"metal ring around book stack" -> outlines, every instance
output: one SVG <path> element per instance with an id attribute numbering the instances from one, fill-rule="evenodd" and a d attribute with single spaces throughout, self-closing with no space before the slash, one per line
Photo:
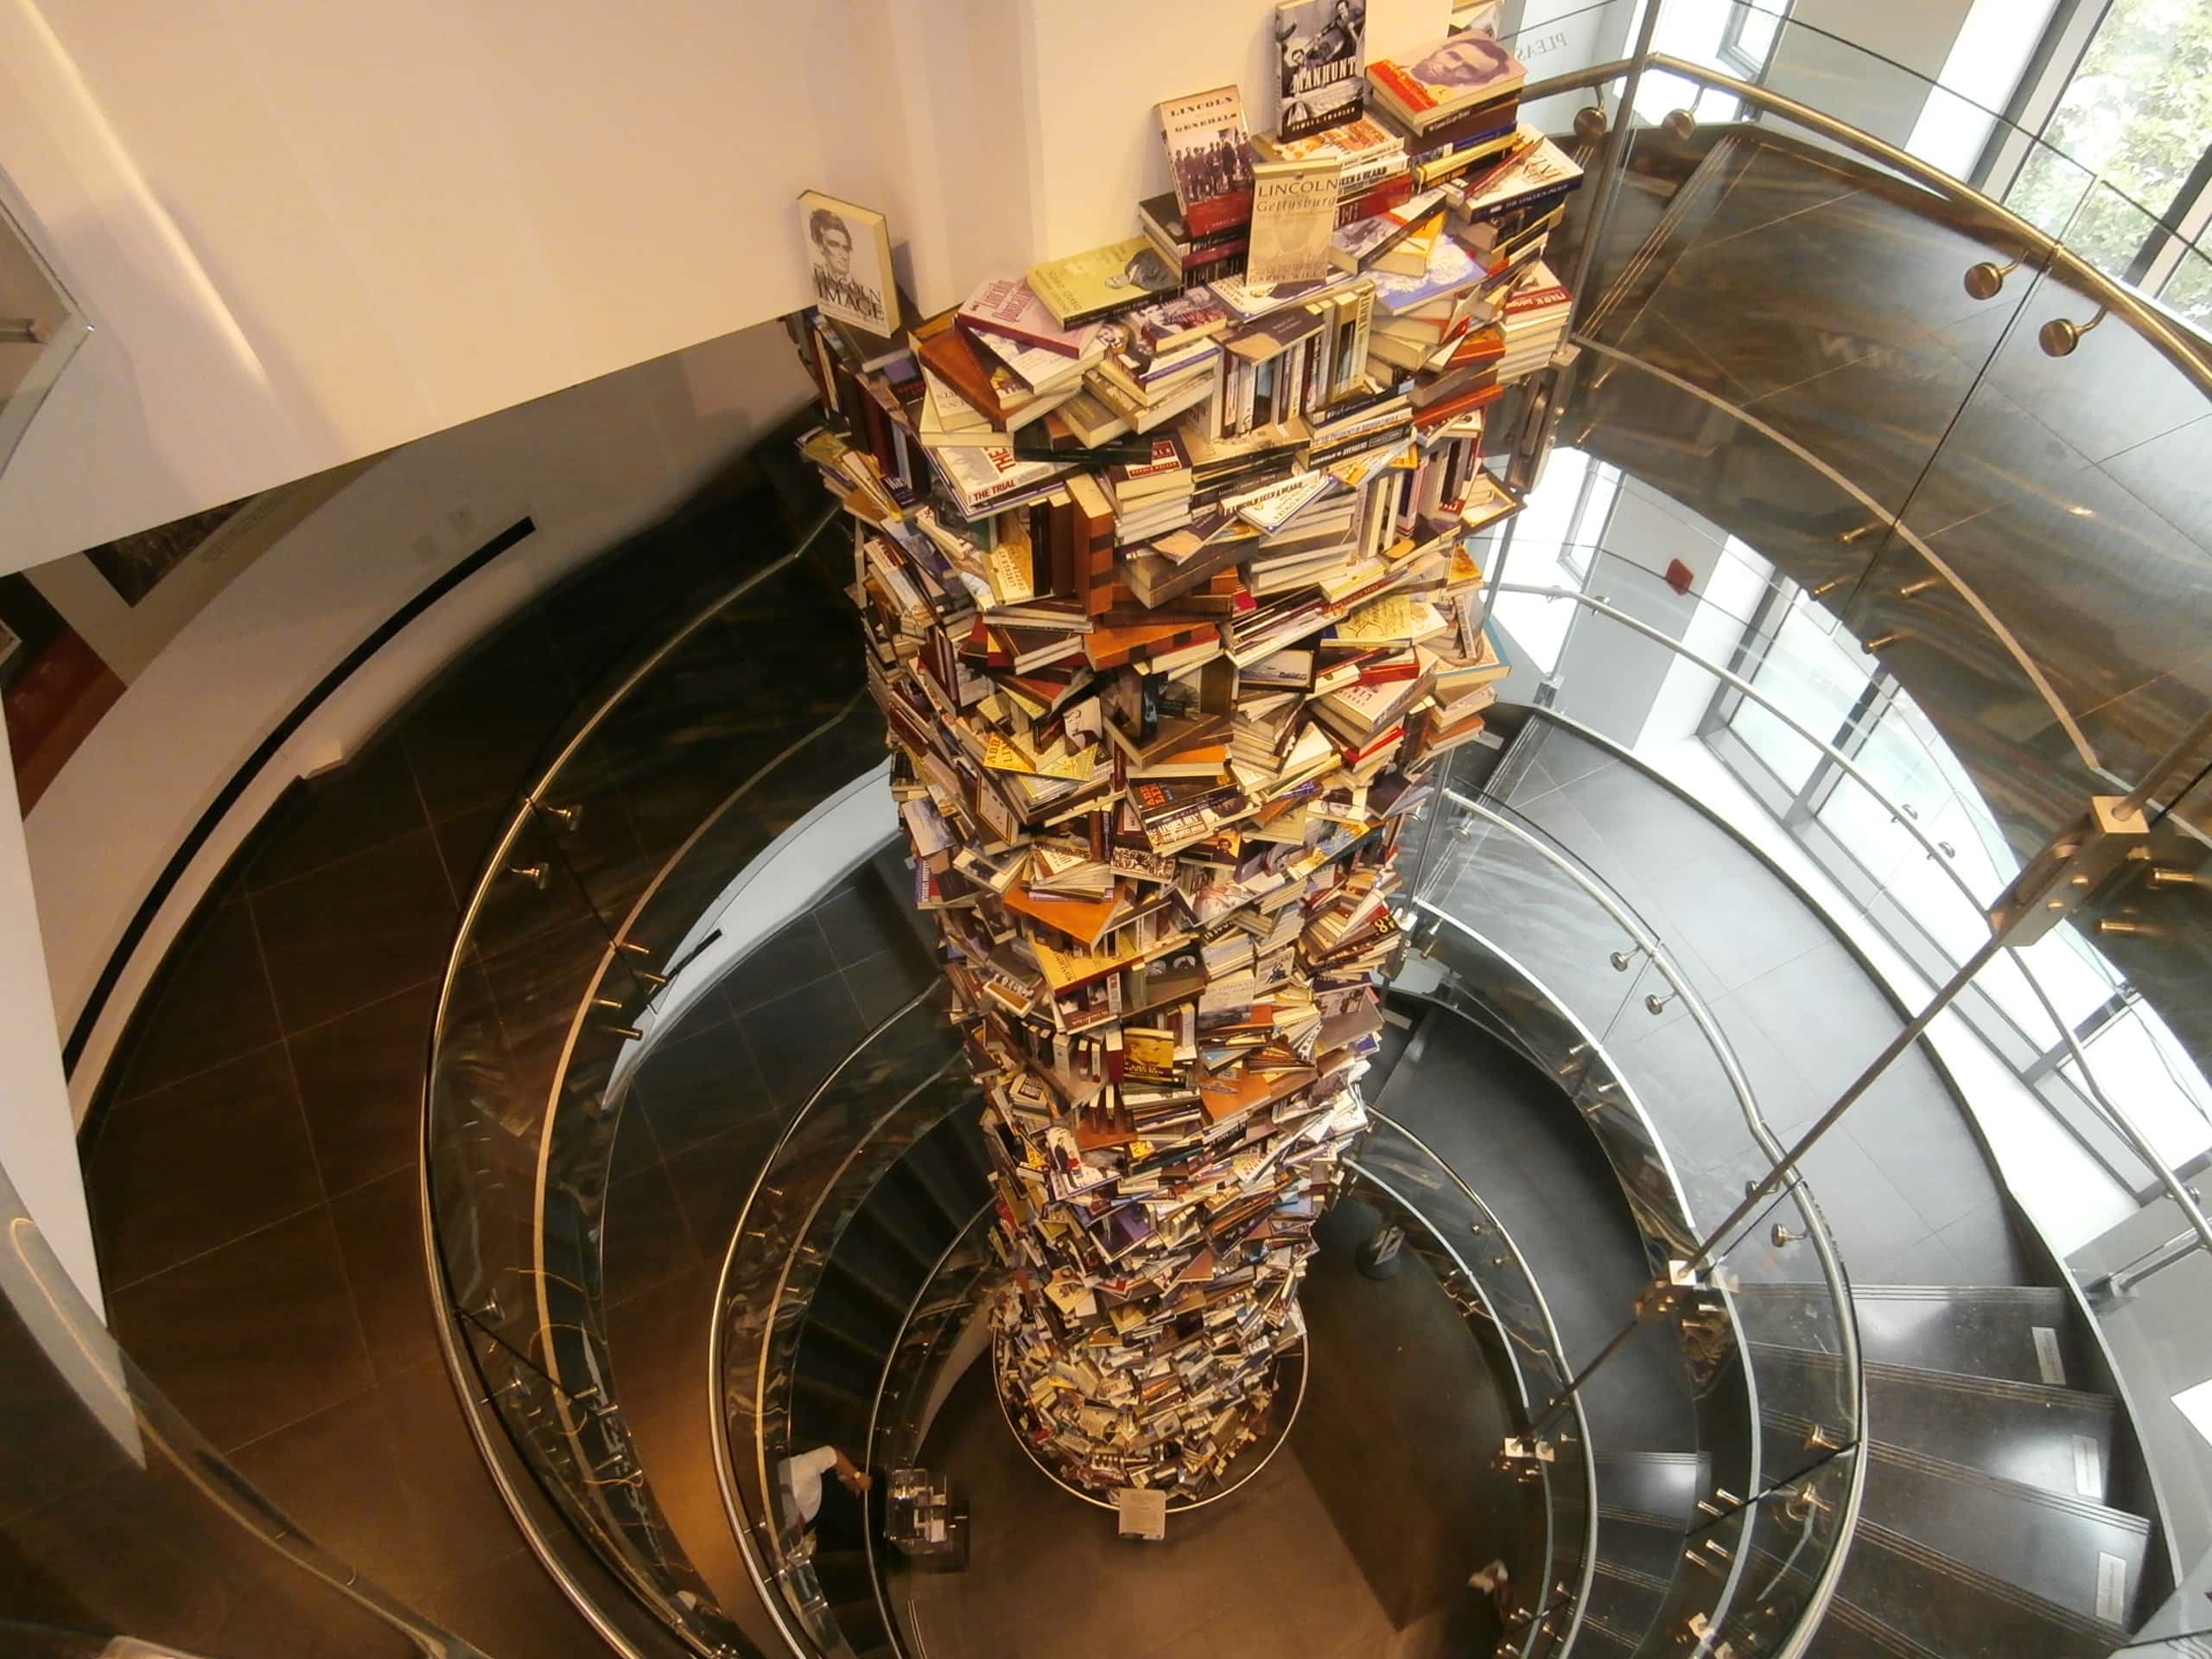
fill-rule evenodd
<path id="1" fill-rule="evenodd" d="M 1294 1350 L 1279 1356 L 1275 1363 L 1278 1401 L 1286 1396 L 1281 1383 L 1283 1368 L 1294 1362 L 1297 1367 L 1296 1385 L 1279 1431 L 1273 1433 L 1254 1458 L 1250 1446 L 1231 1461 L 1231 1471 L 1248 1460 L 1250 1465 L 1204 1498 L 1170 1497 L 1166 1510 L 1170 1516 L 1188 1512 L 1218 1502 L 1240 1490 L 1264 1470 L 1287 1440 L 1301 1410 L 1306 1395 L 1309 1368 L 1306 1354 L 1311 1332 Z M 1112 1499 L 1070 1484 L 1038 1455 L 1013 1417 L 1002 1391 L 997 1387 L 1001 1342 L 995 1333 L 989 1357 L 993 1367 L 992 1390 L 1012 1438 L 1035 1467 L 1061 1490 L 1087 1503 L 1112 1513 L 1116 1508 Z"/>

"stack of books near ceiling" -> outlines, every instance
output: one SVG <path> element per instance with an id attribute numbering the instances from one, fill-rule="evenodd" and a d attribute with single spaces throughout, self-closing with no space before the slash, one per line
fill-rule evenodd
<path id="1" fill-rule="evenodd" d="M 889 337 L 856 329 L 823 306 L 791 320 L 826 416 L 801 445 L 855 524 L 852 578 L 921 906 L 936 917 L 956 1021 L 982 1093 L 1007 1290 L 995 1315 L 995 1374 L 1010 1414 L 1046 1467 L 1085 1491 L 1151 1487 L 1203 1497 L 1268 1425 L 1280 1361 L 1302 1338 L 1295 1294 L 1348 1147 L 1366 1123 L 1357 1085 L 1381 1029 L 1377 990 L 1399 954 L 1395 853 L 1440 755 L 1476 736 L 1505 666 L 1480 626 L 1482 569 L 1469 537 L 1519 509 L 1485 461 L 1484 411 L 1508 384 L 1548 364 L 1564 336 L 1566 299 L 1541 257 L 1549 217 L 1576 177 L 1507 117 L 1508 143 L 1447 172 L 1419 175 L 1444 120 L 1391 134 L 1362 108 L 1377 80 L 1346 9 L 1301 0 L 1277 10 L 1289 138 L 1249 141 L 1238 88 L 1224 86 L 1159 107 L 1175 190 L 1136 205 L 1136 231 L 1121 242 L 983 277 L 964 300 Z M 853 276 L 817 274 L 817 294 L 842 296 Z M 1498 115 L 1497 81 L 1471 109 Z"/>

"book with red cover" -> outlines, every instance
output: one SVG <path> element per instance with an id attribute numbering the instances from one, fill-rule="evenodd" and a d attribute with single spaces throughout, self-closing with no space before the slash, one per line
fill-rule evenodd
<path id="1" fill-rule="evenodd" d="M 1001 276 L 985 280 L 956 313 L 963 327 L 1072 358 L 1080 357 L 1090 346 L 1098 333 L 1098 324 L 1083 324 L 1071 328 L 1062 327 L 1022 276 Z"/>
<path id="2" fill-rule="evenodd" d="M 1252 152 L 1238 87 L 1230 84 L 1180 99 L 1163 100 L 1157 106 L 1176 198 L 1191 235 L 1201 238 L 1249 220 L 1252 193 Z"/>

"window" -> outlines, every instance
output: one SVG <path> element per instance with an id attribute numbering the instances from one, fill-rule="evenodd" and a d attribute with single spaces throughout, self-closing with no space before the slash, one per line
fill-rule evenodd
<path id="1" fill-rule="evenodd" d="M 2186 315 L 2201 317 L 2212 296 L 2200 268 L 2176 274 L 2189 255 L 2187 236 L 2204 213 L 2212 167 L 2212 10 L 2197 0 L 2112 0 L 2073 65 L 2041 130 L 2044 145 L 2028 156 L 2005 196 L 2007 206 L 2108 273 L 2159 292 Z M 2064 35 L 2071 22 L 2063 16 L 2056 27 Z"/>
<path id="2" fill-rule="evenodd" d="M 1717 49 L 1722 67 L 1731 69 L 1741 78 L 1756 80 L 1764 73 L 1788 9 L 1788 0 L 1764 0 L 1763 5 L 1732 4 Z"/>
<path id="3" fill-rule="evenodd" d="M 1873 662 L 1826 609 L 1786 581 L 1780 587 L 1788 592 L 1777 627 L 1748 677 L 1759 691 L 1825 741 L 1834 741 L 1859 701 L 1873 671 Z M 1802 790 L 1812 776 L 1820 751 L 1763 704 L 1749 697 L 1739 699 L 1729 722 L 1732 729 L 1789 793 Z"/>
<path id="4" fill-rule="evenodd" d="M 1561 447 L 1554 450 L 1522 512 L 1508 521 L 1497 546 L 1507 562 L 1505 577 L 1513 583 L 1579 591 L 1586 588 L 1619 485 L 1618 469 L 1593 461 L 1581 451 Z M 1493 616 L 1514 648 L 1507 653 L 1547 674 L 1556 667 L 1576 607 L 1570 601 L 1541 594 L 1503 593 L 1498 596 Z"/>

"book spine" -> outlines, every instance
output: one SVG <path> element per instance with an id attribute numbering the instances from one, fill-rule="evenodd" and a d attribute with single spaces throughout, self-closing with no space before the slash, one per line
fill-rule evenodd
<path id="1" fill-rule="evenodd" d="M 1347 382 L 1354 381 L 1366 373 L 1366 365 L 1375 303 L 1375 289 L 1371 283 L 1363 283 L 1345 296 L 1346 302 L 1351 307 L 1351 340 L 1347 367 Z"/>

